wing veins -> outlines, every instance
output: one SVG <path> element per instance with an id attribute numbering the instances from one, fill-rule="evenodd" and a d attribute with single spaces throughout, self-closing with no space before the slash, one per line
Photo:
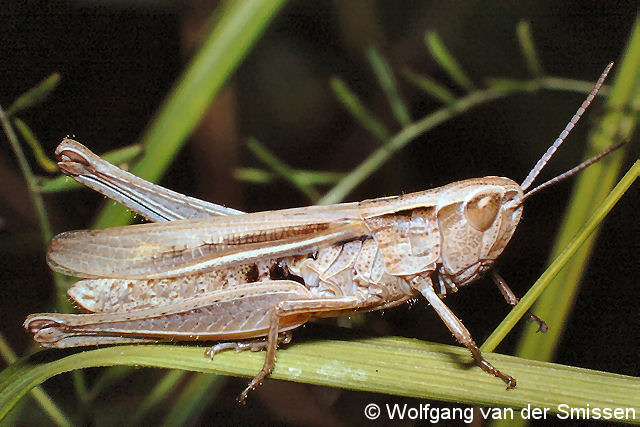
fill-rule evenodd
<path id="1" fill-rule="evenodd" d="M 281 211 L 202 219 L 174 221 L 167 223 L 121 227 L 113 229 L 81 231 L 61 234 L 52 241 L 48 256 L 49 264 L 56 270 L 66 274 L 89 278 L 105 277 L 116 278 L 150 278 L 173 277 L 205 271 L 228 264 L 248 262 L 262 258 L 280 257 L 312 251 L 323 245 L 333 244 L 346 239 L 358 238 L 367 234 L 367 230 L 351 204 L 329 207 L 313 207 L 310 213 L 304 213 L 309 207 Z"/>

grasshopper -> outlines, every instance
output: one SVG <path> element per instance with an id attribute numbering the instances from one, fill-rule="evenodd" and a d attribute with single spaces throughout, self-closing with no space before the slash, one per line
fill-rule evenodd
<path id="1" fill-rule="evenodd" d="M 466 327 L 444 303 L 443 298 L 488 272 L 511 238 L 521 217 L 524 199 L 543 188 L 578 172 L 620 146 L 616 145 L 571 170 L 529 191 L 531 184 L 591 103 L 612 67 L 610 63 L 567 126 L 520 185 L 509 178 L 491 176 L 464 180 L 426 191 L 356 202 L 248 213 L 192 198 L 150 183 L 104 161 L 75 140 L 65 138 L 56 149 L 61 171 L 154 222 L 101 230 L 85 230 L 62 233 L 52 239 L 46 259 L 53 270 L 82 278 L 67 293 L 86 314 L 41 313 L 29 315 L 23 325 L 42 346 L 60 348 L 101 344 L 145 343 L 164 341 L 221 341 L 204 352 L 208 358 L 223 350 L 266 350 L 264 365 L 240 395 L 240 401 L 272 372 L 278 343 L 291 341 L 291 331 L 315 317 L 331 317 L 394 307 L 419 295 L 424 296 L 459 342 L 469 349 L 478 367 L 514 388 L 517 380 L 492 366 L 483 356 Z M 518 301 L 505 282 L 496 274 L 492 277 L 511 306 Z M 545 323 L 531 315 L 543 329 Z"/>

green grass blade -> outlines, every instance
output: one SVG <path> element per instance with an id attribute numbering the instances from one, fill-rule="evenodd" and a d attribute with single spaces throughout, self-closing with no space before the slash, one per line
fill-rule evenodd
<path id="1" fill-rule="evenodd" d="M 542 80 L 544 80 L 544 88 L 552 90 L 564 90 L 579 93 L 588 93 L 593 87 L 594 81 L 583 81 L 553 77 L 547 77 Z M 597 95 L 600 97 L 607 97 L 610 92 L 609 86 L 603 85 Z"/>
<path id="2" fill-rule="evenodd" d="M 233 172 L 233 176 L 236 180 L 249 183 L 256 184 L 267 184 L 272 183 L 277 180 L 277 176 L 275 173 L 258 168 L 236 168 Z"/>
<path id="3" fill-rule="evenodd" d="M 255 138 L 251 138 L 247 143 L 248 148 L 251 150 L 256 157 L 273 170 L 273 172 L 280 176 L 285 180 L 290 183 L 314 203 L 318 199 L 319 195 L 315 188 L 307 183 L 299 181 L 294 170 L 269 150 Z"/>
<path id="4" fill-rule="evenodd" d="M 397 81 L 391 68 L 386 60 L 378 50 L 370 47 L 367 51 L 367 56 L 380 85 L 384 92 L 389 102 L 393 114 L 397 121 L 403 126 L 409 125 L 412 121 L 409 111 L 399 91 Z"/>
<path id="5" fill-rule="evenodd" d="M 506 391 L 502 382 L 473 366 L 468 350 L 462 347 L 430 343 L 409 339 L 391 337 L 343 341 L 320 341 L 294 344 L 278 351 L 278 360 L 272 378 L 352 389 L 478 405 L 524 407 L 528 405 L 550 407 L 552 412 L 562 403 L 577 407 L 628 407 L 640 412 L 640 383 L 637 378 L 490 353 L 485 356 L 494 364 L 518 379 L 517 389 Z M 262 366 L 265 354 L 249 352 L 238 353 L 228 352 L 219 354 L 212 360 L 203 357 L 203 347 L 167 345 L 128 345 L 80 352 L 49 363 L 37 363 L 28 358 L 22 359 L 0 373 L 0 419 L 31 388 L 51 377 L 70 370 L 90 367 L 120 365 L 161 367 L 227 375 L 253 376 Z"/>
<path id="6" fill-rule="evenodd" d="M 33 132 L 25 122 L 18 118 L 13 119 L 15 126 L 30 147 L 37 162 L 41 168 L 50 173 L 54 173 L 57 171 L 57 167 L 56 163 L 48 158 L 43 149 L 40 143 Z"/>
<path id="7" fill-rule="evenodd" d="M 216 24 L 199 50 L 193 58 L 152 121 L 140 142 L 145 148 L 145 155 L 130 171 L 136 175 L 151 181 L 156 181 L 165 171 L 185 141 L 193 131 L 215 96 L 255 43 L 266 27 L 285 2 L 284 0 L 253 0 L 239 2 L 230 0 L 220 4 L 223 9 Z M 108 202 L 93 225 L 97 228 L 125 224 L 131 219 L 131 213 Z"/>
<path id="8" fill-rule="evenodd" d="M 542 88 L 543 80 L 525 80 L 509 78 L 487 78 L 483 80 L 488 87 L 498 90 L 522 90 L 530 92 L 533 92 Z M 584 88 L 587 93 L 593 86 L 592 82 L 588 82 L 588 85 Z"/>
<path id="9" fill-rule="evenodd" d="M 33 204 L 40 227 L 41 235 L 44 245 L 48 245 L 49 241 L 53 235 L 42 196 L 38 191 L 38 182 L 28 162 L 17 137 L 10 120 L 0 105 L 0 121 L 17 160 L 28 187 L 31 200 Z M 61 311 L 70 311 L 72 307 L 66 295 L 66 290 L 68 287 L 68 280 L 58 273 L 54 273 L 53 276 L 56 286 L 56 307 Z"/>
<path id="10" fill-rule="evenodd" d="M 130 171 L 136 175 L 154 182 L 162 175 L 186 140 L 193 131 L 215 96 L 283 5 L 286 0 L 255 0 L 240 2 L 228 0 L 219 4 L 214 14 L 217 22 L 172 89 L 139 142 L 144 148 L 144 156 Z M 121 206 L 107 202 L 94 222 L 93 228 L 102 228 L 126 224 L 132 219 L 132 213 Z"/>
<path id="11" fill-rule="evenodd" d="M 428 31 L 425 35 L 425 42 L 430 53 L 434 59 L 440 66 L 450 77 L 459 86 L 469 92 L 475 90 L 475 87 L 462 68 L 456 60 L 447 49 L 442 42 L 436 32 L 432 31 Z"/>
<path id="12" fill-rule="evenodd" d="M 129 373 L 129 367 L 117 366 L 105 371 L 91 383 L 91 388 L 86 391 L 86 401 L 88 402 L 92 401 L 105 389 L 112 385 L 117 383 L 124 375 Z"/>
<path id="13" fill-rule="evenodd" d="M 493 77 L 484 79 L 488 87 L 498 90 L 506 90 L 528 92 L 533 92 L 537 90 L 544 89 L 558 91 L 564 91 L 582 94 L 588 94 L 593 87 L 594 82 L 556 77 L 545 77 L 526 80 L 510 78 L 497 78 Z M 598 92 L 597 97 L 607 97 L 610 91 L 609 86 L 603 85 Z"/>
<path id="14" fill-rule="evenodd" d="M 35 105 L 43 101 L 58 86 L 61 77 L 59 73 L 53 73 L 43 80 L 37 85 L 16 99 L 6 111 L 7 116 L 11 117 L 18 113 Z"/>
<path id="15" fill-rule="evenodd" d="M 427 76 L 421 75 L 409 69 L 405 69 L 403 72 L 404 77 L 417 87 L 419 88 L 434 98 L 446 105 L 450 105 L 454 103 L 456 99 L 454 95 L 446 88 Z"/>
<path id="16" fill-rule="evenodd" d="M 319 200 L 317 204 L 328 204 L 337 203 L 344 199 L 348 193 L 384 164 L 393 154 L 405 146 L 419 135 L 453 118 L 474 107 L 499 98 L 507 96 L 513 92 L 490 90 L 477 91 L 459 99 L 452 105 L 438 110 L 404 128 L 390 139 L 388 143 L 378 148 L 330 190 Z"/>
<path id="17" fill-rule="evenodd" d="M 36 385 L 30 392 L 32 398 L 36 401 L 51 420 L 58 426 L 69 426 L 73 424 L 65 413 L 58 407 L 50 396 L 40 387 Z M 2 334 L 0 334 L 0 357 L 8 364 L 14 363 L 17 359 L 15 354 Z"/>
<path id="18" fill-rule="evenodd" d="M 501 323 L 487 339 L 481 347 L 481 351 L 493 351 L 501 341 L 539 297 L 546 288 L 595 230 L 609 212 L 637 178 L 640 173 L 640 161 L 638 159 L 607 197 L 600 205 L 585 225 L 540 277 L 527 293 L 505 318 Z M 547 335 L 543 334 L 542 339 Z"/>
<path id="19" fill-rule="evenodd" d="M 336 97 L 343 105 L 348 112 L 359 122 L 362 127 L 375 137 L 382 142 L 386 142 L 391 137 L 391 133 L 379 118 L 378 118 L 364 106 L 357 96 L 348 86 L 344 81 L 338 78 L 331 78 L 330 85 Z"/>
<path id="20" fill-rule="evenodd" d="M 338 182 L 346 176 L 346 173 L 327 171 L 299 170 L 295 170 L 294 172 L 297 177 L 301 182 L 305 182 L 312 185 L 321 185 L 334 184 Z"/>
<path id="21" fill-rule="evenodd" d="M 637 113 L 624 107 L 640 102 L 640 24 L 640 20 L 636 20 L 630 41 L 619 67 L 607 103 L 607 112 L 597 124 L 589 139 L 590 152 L 595 153 L 619 141 L 630 137 L 637 125 Z M 602 161 L 595 164 L 579 175 L 558 237 L 551 255 L 551 259 L 556 258 L 572 237 L 609 192 L 620 171 L 625 147 Z M 597 234 L 593 234 L 576 254 L 569 265 L 557 275 L 536 303 L 534 312 L 550 324 L 565 325 Z M 551 360 L 562 334 L 561 328 L 551 328 L 543 338 L 528 325 L 518 346 L 516 354 L 522 357 L 541 360 Z"/>
<path id="22" fill-rule="evenodd" d="M 141 424 L 145 416 L 163 401 L 178 385 L 185 378 L 185 372 L 178 370 L 168 370 L 164 376 L 153 388 L 138 407 L 132 417 L 127 424 L 132 426 Z"/>
<path id="23" fill-rule="evenodd" d="M 520 21 L 517 25 L 516 32 L 522 53 L 525 59 L 530 72 L 535 77 L 542 77 L 545 73 L 535 47 L 529 23 L 525 21 Z"/>
<path id="24" fill-rule="evenodd" d="M 52 232 L 41 195 L 35 189 L 37 185 L 36 178 L 26 158 L 9 118 L 0 105 L 0 122 L 2 126 L 17 159 L 21 170 L 29 189 L 29 193 L 40 225 L 42 237 L 46 245 L 52 236 Z"/>
<path id="25" fill-rule="evenodd" d="M 335 184 L 345 177 L 345 173 L 326 171 L 298 170 L 291 171 L 295 175 L 295 180 L 310 185 L 322 185 Z M 274 182 L 278 176 L 272 172 L 257 168 L 236 168 L 233 173 L 234 178 L 241 181 L 257 184 L 266 184 Z"/>
<path id="26" fill-rule="evenodd" d="M 518 93 L 529 92 L 535 89 L 545 89 L 574 91 L 582 93 L 589 93 L 594 83 L 551 77 L 546 77 L 541 79 L 527 80 L 510 80 L 508 84 L 491 87 L 485 90 L 478 90 L 458 99 L 452 104 L 437 110 L 405 127 L 391 138 L 388 143 L 373 152 L 344 178 L 325 194 L 317 203 L 322 204 L 338 203 L 357 186 L 378 169 L 392 156 L 419 135 L 471 109 L 486 103 Z"/>
<path id="27" fill-rule="evenodd" d="M 42 196 L 38 190 L 38 181 L 29 164 L 14 130 L 10 119 L 0 105 L 0 121 L 12 149 L 18 161 L 19 166 L 27 184 L 28 190 L 40 227 L 40 233 L 46 246 L 52 236 L 51 227 Z M 19 98 L 12 106 L 14 112 L 35 104 L 45 98 L 56 86 L 59 80 L 59 75 L 54 74 L 45 79 L 42 83 Z M 70 312 L 72 308 L 66 294 L 70 281 L 62 275 L 54 272 L 52 276 L 56 286 L 55 301 L 55 307 L 62 312 Z M 55 406 L 53 401 L 45 396 L 42 391 L 35 391 L 35 397 L 53 421 L 61 425 L 68 424 L 67 416 Z M 74 385 L 80 400 L 86 395 L 82 386 L 83 382 L 83 373 L 79 371 L 73 375 Z"/>
<path id="28" fill-rule="evenodd" d="M 214 399 L 218 391 L 224 383 L 224 379 L 218 375 L 197 373 L 192 376 L 181 391 L 164 420 L 162 424 L 165 426 L 181 426 L 194 424 L 198 415 L 202 413 L 206 408 L 210 401 Z"/>

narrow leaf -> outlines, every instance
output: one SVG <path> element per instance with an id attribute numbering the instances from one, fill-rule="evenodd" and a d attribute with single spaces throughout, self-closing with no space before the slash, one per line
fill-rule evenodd
<path id="1" fill-rule="evenodd" d="M 247 142 L 247 146 L 257 157 L 277 174 L 290 183 L 305 195 L 312 201 L 315 202 L 319 196 L 317 190 L 312 186 L 307 183 L 302 182 L 298 180 L 293 169 L 275 155 L 256 139 L 252 138 Z"/>
<path id="2" fill-rule="evenodd" d="M 233 172 L 234 179 L 255 184 L 266 184 L 271 183 L 275 180 L 276 176 L 274 173 L 262 169 L 256 168 L 236 168 Z"/>
<path id="3" fill-rule="evenodd" d="M 186 140 L 193 131 L 217 94 L 285 2 L 284 0 L 227 1 L 220 3 L 214 14 L 218 18 L 216 23 L 156 114 L 140 142 L 145 149 L 145 155 L 131 170 L 135 175 L 151 181 L 156 181 L 165 171 Z M 97 228 L 127 224 L 133 215 L 121 207 L 108 202 L 93 225 Z"/>
<path id="4" fill-rule="evenodd" d="M 487 87 L 498 90 L 504 91 L 519 90 L 523 90 L 531 92 L 538 90 L 543 87 L 543 80 L 524 80 L 508 78 L 487 78 L 483 80 L 486 82 Z M 591 88 L 592 86 L 591 82 L 589 88 Z"/>
<path id="5" fill-rule="evenodd" d="M 375 137 L 382 142 L 386 142 L 390 138 L 391 134 L 382 121 L 365 107 L 357 96 L 347 85 L 343 80 L 333 77 L 330 84 L 333 91 L 338 100 L 342 103 L 349 113 L 359 122 L 362 127 Z"/>
<path id="6" fill-rule="evenodd" d="M 57 167 L 56 163 L 49 159 L 45 153 L 40 143 L 37 139 L 32 131 L 25 122 L 18 118 L 14 118 L 14 123 L 17 129 L 30 147 L 37 162 L 41 168 L 50 173 L 54 173 L 57 171 Z"/>
<path id="7" fill-rule="evenodd" d="M 475 89 L 474 85 L 465 73 L 459 64 L 446 48 L 436 33 L 432 31 L 428 31 L 425 36 L 425 40 L 427 47 L 435 61 L 439 64 L 441 68 L 449 74 L 450 78 L 462 88 L 468 91 L 471 91 Z"/>
<path id="8" fill-rule="evenodd" d="M 600 205 L 584 226 L 540 277 L 527 293 L 498 326 L 481 347 L 481 351 L 493 351 L 506 335 L 539 297 L 547 286 L 557 275 L 590 236 L 617 202 L 640 174 L 640 161 L 638 159 L 607 197 Z"/>
<path id="9" fill-rule="evenodd" d="M 594 154 L 613 144 L 630 137 L 638 126 L 638 115 L 629 107 L 639 102 L 640 96 L 640 18 L 637 18 L 621 61 L 617 67 L 614 81 L 607 99 L 606 113 L 596 122 L 589 138 L 589 153 Z M 555 259 L 572 237 L 610 191 L 619 175 L 626 146 L 586 170 L 577 177 L 571 198 L 550 258 Z M 565 325 L 570 312 L 597 235 L 595 232 L 580 249 L 573 259 L 556 277 L 537 301 L 534 309 L 535 313 L 549 323 L 556 325 Z M 519 356 L 532 359 L 552 360 L 562 335 L 562 328 L 553 328 L 542 338 L 527 326 L 516 351 Z"/>
<path id="10" fill-rule="evenodd" d="M 67 415 L 57 406 L 53 400 L 40 386 L 35 386 L 30 392 L 31 397 L 40 405 L 42 409 L 57 426 L 71 426 L 72 424 Z M 0 355 L 7 364 L 13 363 L 18 359 L 3 335 L 0 333 Z"/>
<path id="11" fill-rule="evenodd" d="M 545 73 L 535 47 L 529 23 L 526 21 L 521 21 L 517 24 L 516 31 L 521 51 L 525 59 L 530 72 L 535 77 L 542 77 Z"/>
<path id="12" fill-rule="evenodd" d="M 406 79 L 431 96 L 440 101 L 445 105 L 449 105 L 455 102 L 455 97 L 448 89 L 436 82 L 428 76 L 418 74 L 409 69 L 406 69 L 402 72 Z"/>
<path id="13" fill-rule="evenodd" d="M 344 173 L 324 171 L 298 170 L 292 170 L 296 180 L 297 181 L 311 185 L 319 185 L 334 184 L 344 178 L 346 174 Z M 234 178 L 241 181 L 250 182 L 256 184 L 266 184 L 274 182 L 277 178 L 276 174 L 257 168 L 237 168 L 233 173 Z"/>
<path id="14" fill-rule="evenodd" d="M 224 383 L 224 379 L 217 375 L 212 374 L 196 373 L 189 379 L 187 383 L 173 403 L 171 409 L 165 418 L 162 424 L 165 426 L 181 426 L 193 424 L 197 418 L 206 408 L 209 402 L 215 398 L 218 391 Z"/>
<path id="15" fill-rule="evenodd" d="M 155 385 L 151 391 L 137 408 L 134 414 L 127 424 L 130 425 L 141 425 L 142 422 L 145 416 L 159 405 L 165 398 L 172 393 L 179 383 L 185 376 L 185 372 L 178 370 L 169 370 L 159 382 Z"/>
<path id="16" fill-rule="evenodd" d="M 6 111 L 7 116 L 11 117 L 12 116 L 43 101 L 56 88 L 60 81 L 60 73 L 53 73 L 43 80 L 36 86 L 17 98 Z"/>
<path id="17" fill-rule="evenodd" d="M 400 124 L 404 126 L 408 125 L 412 121 L 407 107 L 399 92 L 397 82 L 392 70 L 385 58 L 381 55 L 377 49 L 370 47 L 367 51 L 367 56 L 377 78 L 389 102 L 393 115 Z"/>
<path id="18" fill-rule="evenodd" d="M 392 337 L 342 341 L 320 341 L 294 344 L 278 351 L 278 360 L 271 380 L 280 379 L 352 389 L 478 405 L 505 406 L 520 408 L 528 406 L 549 407 L 552 413 L 557 412 L 559 403 L 581 408 L 585 406 L 604 408 L 627 407 L 640 412 L 640 382 L 632 377 L 489 353 L 485 355 L 494 365 L 518 379 L 516 390 L 505 390 L 503 383 L 472 365 L 472 360 L 466 348 Z M 203 357 L 203 347 L 168 345 L 123 345 L 81 352 L 47 363 L 38 363 L 28 357 L 0 372 L 0 420 L 29 389 L 51 377 L 70 370 L 90 367 L 119 365 L 170 368 L 227 375 L 253 376 L 261 369 L 265 354 L 249 352 L 238 353 L 230 352 L 218 354 L 213 360 Z"/>

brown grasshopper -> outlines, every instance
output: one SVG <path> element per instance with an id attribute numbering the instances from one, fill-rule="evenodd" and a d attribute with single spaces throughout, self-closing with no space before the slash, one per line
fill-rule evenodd
<path id="1" fill-rule="evenodd" d="M 267 350 L 263 367 L 240 395 L 240 400 L 273 371 L 277 344 L 290 341 L 290 332 L 314 317 L 327 317 L 394 307 L 420 294 L 426 298 L 458 341 L 469 349 L 478 366 L 514 388 L 516 380 L 492 366 L 481 353 L 465 326 L 441 299 L 487 272 L 510 240 L 521 217 L 524 200 L 538 190 L 578 172 L 619 146 L 614 146 L 577 167 L 527 192 L 533 181 L 579 119 L 597 93 L 613 64 L 609 64 L 573 118 L 520 185 L 508 178 L 490 176 L 459 181 L 439 188 L 398 196 L 325 206 L 315 206 L 264 212 L 246 213 L 192 198 L 149 183 L 102 160 L 79 143 L 66 137 L 56 149 L 60 169 L 67 175 L 117 201 L 155 223 L 105 229 L 75 231 L 59 234 L 50 243 L 47 260 L 53 270 L 83 278 L 67 291 L 76 304 L 92 314 L 31 314 L 23 325 L 42 346 L 59 348 L 100 344 L 143 343 L 180 340 L 222 341 L 204 352 L 209 357 L 222 350 Z M 509 304 L 516 305 L 517 299 L 499 275 L 493 277 Z"/>

